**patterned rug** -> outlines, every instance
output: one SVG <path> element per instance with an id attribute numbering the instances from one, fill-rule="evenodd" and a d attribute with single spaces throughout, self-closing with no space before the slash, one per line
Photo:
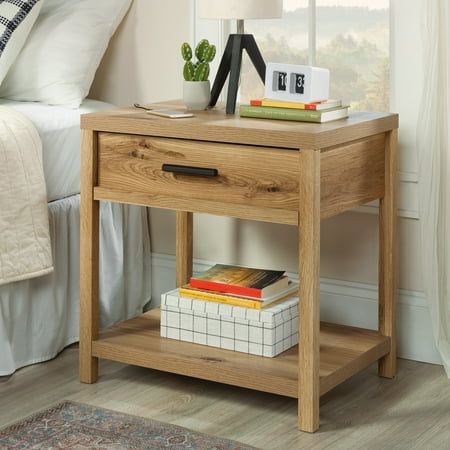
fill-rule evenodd
<path id="1" fill-rule="evenodd" d="M 105 409 L 69 401 L 65 401 L 57 405 L 0 430 L 0 449 L 56 448 L 61 449 L 150 449 L 240 450 L 253 449 L 255 448 L 233 441 L 195 432 L 184 428 L 169 424 L 120 413 Z"/>

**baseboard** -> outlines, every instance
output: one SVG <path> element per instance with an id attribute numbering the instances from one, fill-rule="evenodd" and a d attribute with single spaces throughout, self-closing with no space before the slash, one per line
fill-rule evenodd
<path id="1" fill-rule="evenodd" d="M 377 329 L 378 293 L 375 285 L 321 278 L 321 316 L 323 320 L 353 326 L 373 329 Z M 432 363 L 441 364 L 441 360 L 434 343 L 429 312 L 424 294 L 419 292 L 404 290 L 399 290 L 398 307 L 398 355 L 403 358 Z M 159 305 L 160 294 L 175 287 L 175 259 L 174 255 L 159 254 L 153 253 L 152 258 L 152 296 L 154 304 Z M 194 272 L 199 272 L 205 270 L 215 263 L 203 260 L 194 260 Z M 297 274 L 288 274 L 293 279 L 297 279 Z"/>

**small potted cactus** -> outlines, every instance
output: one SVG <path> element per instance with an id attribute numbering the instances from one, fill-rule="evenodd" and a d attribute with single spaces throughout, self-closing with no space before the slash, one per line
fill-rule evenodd
<path id="1" fill-rule="evenodd" d="M 209 79 L 210 69 L 210 64 L 213 60 L 216 54 L 216 49 L 215 45 L 210 44 L 207 39 L 203 39 L 198 44 L 195 50 L 195 56 L 198 62 L 191 61 L 194 55 L 191 46 L 187 43 L 183 43 L 181 49 L 182 56 L 185 62 L 183 72 L 184 80 L 184 101 L 189 110 L 203 110 L 208 107 L 210 100 L 210 83 Z"/>

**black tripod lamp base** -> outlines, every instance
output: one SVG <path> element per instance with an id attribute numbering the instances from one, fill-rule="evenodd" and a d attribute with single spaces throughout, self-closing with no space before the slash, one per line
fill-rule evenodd
<path id="1" fill-rule="evenodd" d="M 247 34 L 230 34 L 212 89 L 210 107 L 215 106 L 229 74 L 229 81 L 227 102 L 226 109 L 226 114 L 234 114 L 235 112 L 241 67 L 242 63 L 242 54 L 245 49 L 258 73 L 263 83 L 265 82 L 266 65 L 259 49 L 253 35 Z"/>

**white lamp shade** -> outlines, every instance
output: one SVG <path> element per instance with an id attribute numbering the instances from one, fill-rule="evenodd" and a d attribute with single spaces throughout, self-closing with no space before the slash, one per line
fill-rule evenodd
<path id="1" fill-rule="evenodd" d="M 213 19 L 235 19 L 239 20 L 246 19 L 263 19 L 278 18 L 282 16 L 283 6 L 283 0 L 198 0 L 199 17 Z"/>

